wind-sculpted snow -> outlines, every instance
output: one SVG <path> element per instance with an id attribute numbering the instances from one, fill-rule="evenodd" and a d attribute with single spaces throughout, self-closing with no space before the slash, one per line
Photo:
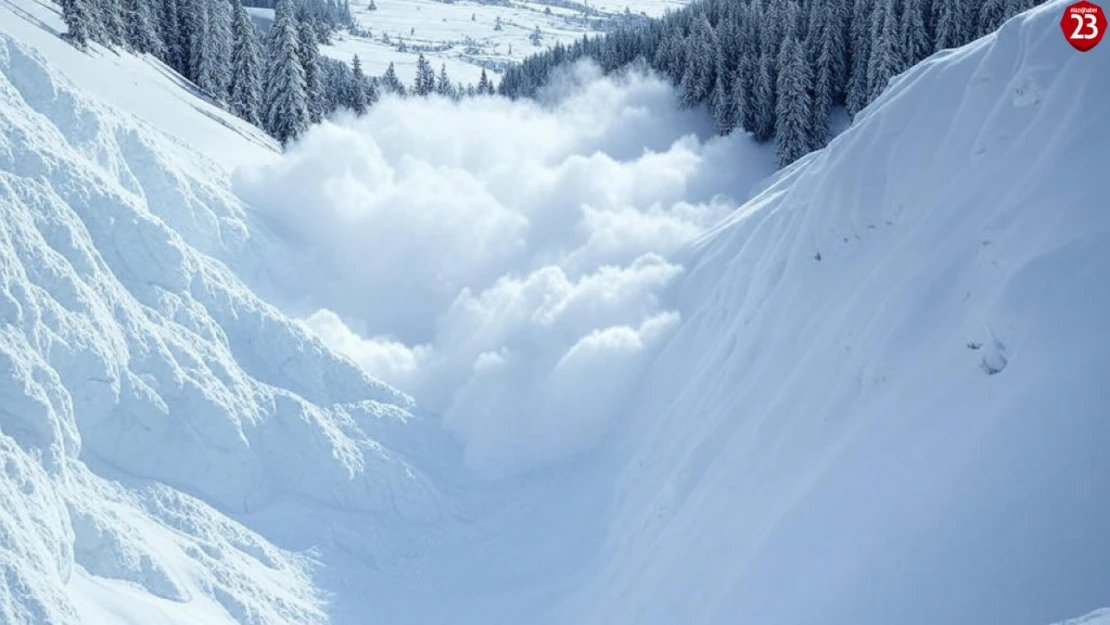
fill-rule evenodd
<path id="1" fill-rule="evenodd" d="M 425 479 L 372 436 L 403 432 L 391 422 L 410 422 L 411 399 L 371 379 L 248 291 L 224 265 L 197 250 L 194 244 L 243 269 L 251 252 L 267 253 L 269 243 L 251 240 L 244 211 L 234 198 L 173 159 L 193 158 L 162 134 L 80 95 L 33 53 L 0 32 L 0 365 L 0 461 L 3 467 L 0 549 L 6 581 L 0 588 L 0 621 L 12 624 L 75 623 L 90 610 L 111 622 L 113 610 L 88 589 L 65 592 L 93 577 L 136 583 L 152 596 L 179 605 L 174 622 L 310 623 L 322 620 L 320 602 L 301 563 L 222 515 L 258 509 L 279 496 L 295 495 L 327 505 L 388 516 L 395 506 L 392 491 L 404 492 L 404 511 L 436 510 L 434 489 L 418 486 Z M 414 422 L 405 430 L 420 441 L 422 428 Z"/>

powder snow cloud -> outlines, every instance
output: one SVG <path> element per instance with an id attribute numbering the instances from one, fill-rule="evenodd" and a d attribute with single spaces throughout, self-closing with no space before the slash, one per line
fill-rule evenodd
<path id="1" fill-rule="evenodd" d="M 678 312 L 666 309 L 660 294 L 682 270 L 673 255 L 747 197 L 753 182 L 771 173 L 771 158 L 744 137 L 715 138 L 704 111 L 680 109 L 668 84 L 639 70 L 603 78 L 594 66 L 580 64 L 556 79 L 536 102 L 490 97 L 453 102 L 442 99 L 384 99 L 362 118 L 341 117 L 313 128 L 277 162 L 237 171 L 235 190 L 307 255 L 300 283 L 305 323 L 321 338 L 378 377 L 414 394 L 422 404 L 442 414 L 444 426 L 463 441 L 470 467 L 488 478 L 504 477 L 585 450 L 605 434 L 616 406 L 651 352 L 679 320 Z"/>

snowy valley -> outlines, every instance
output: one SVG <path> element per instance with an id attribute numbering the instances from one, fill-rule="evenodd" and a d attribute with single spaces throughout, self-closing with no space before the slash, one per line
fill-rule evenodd
<path id="1" fill-rule="evenodd" d="M 224 110 L 150 55 L 67 44 L 57 6 L 45 0 L 0 0 L 0 570 L 0 623 L 7 625 L 230 625 L 495 624 L 1110 625 L 1110 453 L 1110 395 L 1101 363 L 1110 347 L 1110 205 L 1101 178 L 1110 162 L 1110 46 L 1078 54 L 1060 35 L 1061 0 L 1030 9 L 967 46 L 940 51 L 901 74 L 828 145 L 777 171 L 774 149 L 739 131 L 721 137 L 704 108 L 680 106 L 672 83 L 638 67 L 605 75 L 587 63 L 568 69 L 541 99 L 384 97 L 361 116 L 338 113 L 286 146 Z M 402 32 L 416 5 L 449 23 L 502 6 L 379 0 L 380 18 Z M 386 60 L 376 43 L 337 39 L 328 55 L 364 54 L 376 74 Z M 461 74 L 478 66 L 449 52 Z M 455 40 L 431 28 L 427 42 Z M 637 0 L 634 11 L 665 6 Z"/>

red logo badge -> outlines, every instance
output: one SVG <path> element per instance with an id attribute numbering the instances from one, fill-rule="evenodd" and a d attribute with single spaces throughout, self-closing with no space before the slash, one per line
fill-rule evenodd
<path id="1" fill-rule="evenodd" d="M 1085 52 L 1094 48 L 1100 42 L 1107 27 L 1107 16 L 1101 7 L 1086 0 L 1082 0 L 1065 8 L 1064 14 L 1061 20 L 1061 27 L 1068 43 L 1081 52 Z"/>

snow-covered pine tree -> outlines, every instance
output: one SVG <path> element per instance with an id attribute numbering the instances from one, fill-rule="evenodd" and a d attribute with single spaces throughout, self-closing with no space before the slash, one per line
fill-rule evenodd
<path id="1" fill-rule="evenodd" d="M 87 0 L 62 0 L 62 18 L 67 27 L 67 31 L 64 36 L 68 40 L 76 47 L 83 50 L 87 49 L 88 41 L 92 38 L 93 26 L 93 17 Z"/>
<path id="2" fill-rule="evenodd" d="M 742 14 L 743 19 L 736 79 L 733 89 L 737 107 L 738 125 L 750 132 L 755 132 L 757 106 L 755 101 L 756 87 L 756 79 L 758 68 L 760 32 L 762 18 L 759 0 L 753 0 Z"/>
<path id="3" fill-rule="evenodd" d="M 785 3 L 781 0 L 767 0 L 763 6 L 760 34 L 760 45 L 762 54 L 766 54 L 774 58 L 778 55 L 786 28 L 785 17 Z"/>
<path id="4" fill-rule="evenodd" d="M 935 36 L 934 47 L 935 51 L 957 47 L 964 43 L 964 29 L 965 19 L 962 0 L 934 0 L 933 8 L 934 14 L 934 26 Z"/>
<path id="5" fill-rule="evenodd" d="M 229 105 L 232 113 L 257 126 L 261 123 L 260 112 L 260 93 L 261 87 L 262 53 L 258 32 L 244 6 L 239 2 L 235 2 L 232 24 L 232 35 L 233 43 L 232 66 L 229 88 Z"/>
<path id="6" fill-rule="evenodd" d="M 930 55 L 932 51 L 932 42 L 929 37 L 925 21 L 925 0 L 905 0 L 903 8 L 900 30 L 902 35 L 902 41 L 901 45 L 905 67 L 914 65 Z"/>
<path id="7" fill-rule="evenodd" d="M 362 115 L 366 112 L 368 104 L 367 99 L 367 88 L 366 90 L 367 79 L 362 69 L 361 62 L 358 55 L 354 55 L 352 62 L 352 79 L 349 91 L 347 106 L 358 115 Z"/>
<path id="8" fill-rule="evenodd" d="M 124 25 L 122 8 L 119 0 L 97 0 L 99 19 L 105 37 L 104 44 L 116 46 L 122 46 L 126 44 L 126 30 Z"/>
<path id="9" fill-rule="evenodd" d="M 718 133 L 722 135 L 727 135 L 736 127 L 737 113 L 735 95 L 732 85 L 737 81 L 730 81 L 725 73 L 718 73 L 710 98 L 710 111 L 715 123 Z"/>
<path id="10" fill-rule="evenodd" d="M 755 86 L 755 79 L 757 62 L 753 62 L 751 55 L 745 53 L 740 57 L 736 80 L 732 86 L 733 93 L 732 98 L 735 103 L 736 125 L 749 132 L 754 132 L 756 123 Z"/>
<path id="11" fill-rule="evenodd" d="M 804 31 L 807 29 L 802 25 L 805 15 L 801 10 L 798 4 L 792 0 L 787 0 L 782 8 L 782 31 L 781 36 L 783 40 L 788 37 L 792 37 L 797 41 L 805 41 Z"/>
<path id="12" fill-rule="evenodd" d="M 430 95 L 435 91 L 436 81 L 434 70 L 422 53 L 418 57 L 416 67 L 416 74 L 413 86 L 413 93 L 418 96 L 426 96 Z"/>
<path id="13" fill-rule="evenodd" d="M 788 33 L 783 41 L 778 59 L 777 96 L 775 118 L 775 135 L 778 160 L 780 166 L 786 166 L 808 153 L 812 148 L 812 124 L 813 114 L 810 95 L 812 72 L 801 45 L 793 33 Z"/>
<path id="14" fill-rule="evenodd" d="M 761 53 L 756 71 L 753 102 L 755 109 L 753 136 L 757 141 L 762 142 L 769 140 L 773 136 L 775 129 L 775 111 L 776 105 L 774 73 L 772 66 L 776 62 L 776 58 L 766 53 Z"/>
<path id="15" fill-rule="evenodd" d="M 447 74 L 445 64 L 441 64 L 441 70 L 436 81 L 435 91 L 439 95 L 447 97 L 454 97 L 455 91 L 453 84 Z"/>
<path id="16" fill-rule="evenodd" d="M 284 145 L 299 135 L 308 127 L 309 121 L 304 73 L 298 54 L 298 29 L 292 0 L 278 0 L 275 9 L 275 20 L 269 33 L 268 50 L 264 97 L 264 122 L 268 131 Z"/>
<path id="17" fill-rule="evenodd" d="M 161 0 L 160 10 L 157 15 L 158 29 L 164 48 L 162 59 L 168 65 L 182 75 L 186 75 L 186 66 L 182 43 L 182 32 L 179 17 L 178 0 Z"/>
<path id="18" fill-rule="evenodd" d="M 653 60 L 653 67 L 668 76 L 673 84 L 679 84 L 685 71 L 685 44 L 681 34 L 677 29 L 670 31 L 664 35 Z"/>
<path id="19" fill-rule="evenodd" d="M 689 107 L 695 106 L 707 100 L 716 80 L 718 45 L 715 33 L 706 16 L 702 15 L 695 22 L 690 35 L 686 40 L 685 67 L 681 83 L 680 94 L 682 103 Z"/>
<path id="20" fill-rule="evenodd" d="M 161 57 L 164 53 L 162 42 L 156 29 L 148 0 L 124 0 L 123 8 L 127 43 L 129 47 L 139 53 L 146 53 Z"/>
<path id="21" fill-rule="evenodd" d="M 319 123 L 323 117 L 322 89 L 320 69 L 319 52 L 315 29 L 311 21 L 301 21 L 298 27 L 298 35 L 299 39 L 298 54 L 301 65 L 304 71 L 305 83 L 306 104 L 308 108 L 309 120 L 313 123 Z"/>
<path id="22" fill-rule="evenodd" d="M 875 0 L 854 0 L 849 34 L 850 38 L 849 52 L 851 57 L 850 69 L 845 100 L 848 113 L 853 116 L 868 104 L 870 94 L 869 73 L 870 57 L 872 50 L 870 31 Z"/>
<path id="23" fill-rule="evenodd" d="M 902 71 L 903 61 L 899 43 L 900 39 L 894 0 L 876 0 L 875 10 L 872 15 L 872 51 L 869 59 L 868 76 L 869 89 L 868 102 L 872 101 L 884 91 L 890 79 Z"/>
<path id="24" fill-rule="evenodd" d="M 191 63 L 195 72 L 194 82 L 204 91 L 217 100 L 222 100 L 222 94 L 221 73 L 224 69 L 221 65 L 217 50 L 217 35 L 215 31 L 216 11 L 215 4 L 225 0 L 192 0 L 199 15 L 198 19 L 199 29 L 193 31 L 194 37 L 194 45 L 191 49 Z"/>
<path id="25" fill-rule="evenodd" d="M 204 54 L 204 35 L 207 28 L 207 12 L 205 8 L 206 0 L 178 0 L 177 6 L 182 48 L 184 76 L 195 83 L 199 84 L 200 67 Z"/>
<path id="26" fill-rule="evenodd" d="M 208 13 L 208 29 L 206 34 L 207 52 L 212 57 L 213 75 L 212 93 L 221 101 L 226 101 L 228 96 L 234 39 L 232 33 L 232 23 L 233 19 L 232 8 L 229 0 L 209 0 Z"/>
<path id="27" fill-rule="evenodd" d="M 738 124 L 738 103 L 733 99 L 734 93 L 733 85 L 736 81 L 735 60 L 740 52 L 740 32 L 736 14 L 730 11 L 722 20 L 717 29 L 717 48 L 715 58 L 715 81 L 710 97 L 711 109 L 719 132 L 723 135 L 730 133 Z"/>
<path id="28" fill-rule="evenodd" d="M 984 0 L 979 8 L 978 19 L 978 36 L 983 36 L 997 30 L 1008 17 L 1007 10 L 1007 0 Z"/>
<path id="29" fill-rule="evenodd" d="M 479 81 L 477 87 L 477 95 L 485 95 L 489 94 L 492 95 L 494 92 L 492 84 L 490 81 L 484 68 L 482 68 Z"/>
<path id="30" fill-rule="evenodd" d="M 391 62 L 382 76 L 381 81 L 381 86 L 386 93 L 403 96 L 406 95 L 406 90 L 403 84 L 397 76 L 393 63 Z"/>
<path id="31" fill-rule="evenodd" d="M 810 56 L 816 66 L 815 77 L 817 71 L 824 71 L 828 76 L 826 80 L 830 90 L 829 95 L 831 103 L 843 102 L 846 95 L 849 72 L 847 12 L 844 7 L 845 3 L 838 0 L 813 0 L 813 23 L 810 28 L 810 38 L 806 44 L 811 50 Z"/>
<path id="32" fill-rule="evenodd" d="M 810 48 L 814 50 L 813 103 L 813 112 L 811 145 L 816 148 L 825 146 L 828 138 L 828 120 L 833 106 L 845 89 L 844 81 L 846 64 L 844 40 L 843 36 L 844 32 L 836 7 L 831 0 L 815 0 L 812 23 L 810 29 Z"/>

